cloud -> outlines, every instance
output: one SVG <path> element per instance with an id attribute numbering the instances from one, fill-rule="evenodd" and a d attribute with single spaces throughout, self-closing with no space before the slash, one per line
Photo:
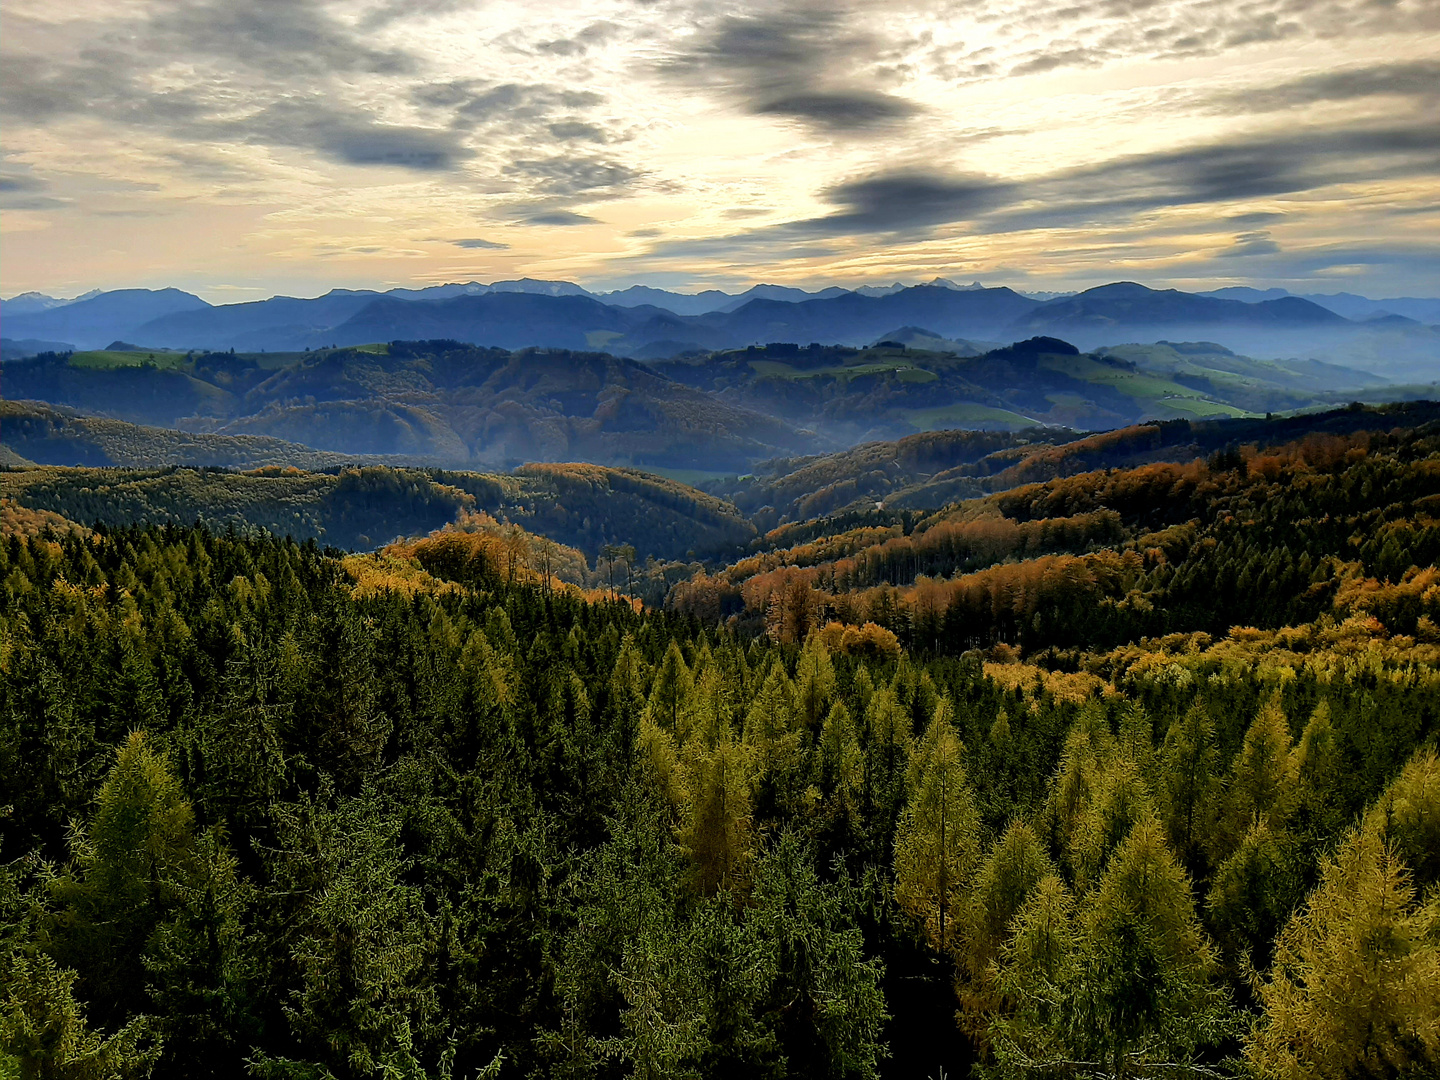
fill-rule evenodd
<path id="1" fill-rule="evenodd" d="M 1369 179 L 1440 175 L 1440 130 L 1424 122 L 1383 128 L 1358 127 L 1266 137 L 1256 136 L 1176 150 L 1117 158 L 1094 165 L 1013 181 L 990 175 L 929 168 L 898 168 L 856 177 L 822 190 L 822 198 L 836 209 L 830 214 L 762 227 L 715 240 L 735 247 L 782 247 L 789 242 L 824 237 L 883 235 L 896 239 L 925 239 L 942 227 L 962 225 L 981 235 L 1054 228 L 1115 226 L 1156 210 L 1280 196 Z M 1266 211 L 1235 216 L 1234 224 L 1260 224 L 1284 216 Z M 1259 233 L 1247 233 L 1248 254 L 1261 254 L 1271 242 Z M 662 245 L 667 255 L 680 250 L 675 243 Z"/>
<path id="2" fill-rule="evenodd" d="M 548 125 L 548 129 L 555 138 L 562 141 L 578 140 L 599 143 L 606 143 L 608 139 L 604 131 L 592 124 L 579 121 L 560 121 Z"/>
<path id="3" fill-rule="evenodd" d="M 1101 50 L 1077 47 L 1035 55 L 1011 67 L 1009 74 L 1015 76 L 1041 74 L 1065 67 L 1091 67 L 1100 65 L 1108 58 Z"/>
<path id="4" fill-rule="evenodd" d="M 357 32 L 334 17 L 331 6 L 312 0 L 191 0 L 155 6 L 143 29 L 153 56 L 182 56 L 193 62 L 199 56 L 213 57 L 274 76 L 312 76 L 316 73 L 371 73 L 391 75 L 415 72 L 419 65 L 415 58 L 401 50 L 375 47 L 370 38 Z"/>
<path id="5" fill-rule="evenodd" d="M 66 116 L 83 116 L 157 132 L 189 144 L 249 144 L 302 149 L 346 165 L 387 166 L 426 172 L 449 169 L 472 155 L 460 131 L 386 122 L 372 109 L 348 103 L 329 81 L 327 72 L 369 72 L 395 77 L 413 67 L 396 52 L 370 49 L 309 4 L 263 1 L 243 5 L 180 4 L 162 8 L 155 19 L 135 26 L 130 50 L 94 47 L 82 50 L 77 62 L 20 53 L 4 56 L 7 77 L 0 86 L 0 114 L 17 123 L 42 123 Z M 180 57 L 194 66 L 213 53 L 230 69 L 155 86 L 145 75 L 155 55 Z M 253 65 L 261 70 L 243 78 L 240 69 Z"/>
<path id="6" fill-rule="evenodd" d="M 0 167 L 0 207 L 75 208 L 18 244 L 55 245 L 58 260 L 98 266 L 64 230 L 95 226 L 84 215 L 150 213 L 163 204 L 199 223 L 273 207 L 264 234 L 297 236 L 296 251 L 314 248 L 309 231 L 345 237 L 347 218 L 372 222 L 361 243 L 402 245 L 434 228 L 416 218 L 473 222 L 418 247 L 507 250 L 466 230 L 504 236 L 543 266 L 603 266 L 610 258 L 690 260 L 691 272 L 770 259 L 791 275 L 802 258 L 868 275 L 884 259 L 909 276 L 948 274 L 946 259 L 988 264 L 1067 249 L 1071 263 L 1115 266 L 1104 245 L 1123 233 L 1135 260 L 1245 258 L 1268 271 L 1319 239 L 1410 237 L 1432 223 L 1402 214 L 1433 214 L 1440 164 L 1434 117 L 1440 104 L 1440 61 L 1424 45 L 1440 27 L 1436 0 L 996 0 L 737 0 L 644 0 L 634 5 L 560 5 L 534 11 L 470 0 L 134 0 L 90 17 L 84 4 L 61 20 L 29 16 L 43 0 L 16 0 L 7 7 L 0 72 L 0 124 L 46 179 Z M 94 186 L 113 176 L 165 177 L 164 195 L 134 200 Z M 644 192 L 646 201 L 598 221 L 596 208 Z M 511 224 L 554 228 L 532 251 Z M 602 224 L 617 243 L 588 244 L 593 233 L 555 228 Z M 1166 63 L 1166 58 L 1229 54 L 1222 63 Z M 1334 202 L 1353 192 L 1354 214 L 1333 213 Z M 1358 58 L 1320 71 L 1331 55 Z M 1160 147 L 1139 155 L 1110 148 Z"/>
<path id="7" fill-rule="evenodd" d="M 804 90 L 752 103 L 752 111 L 758 115 L 774 115 L 802 120 L 827 128 L 840 131 L 874 127 L 885 122 L 909 116 L 918 110 L 912 105 L 887 93 L 858 90 Z"/>
<path id="8" fill-rule="evenodd" d="M 1231 248 L 1219 253 L 1219 257 L 1228 258 L 1278 254 L 1281 250 L 1280 246 L 1269 238 L 1268 232 L 1261 231 L 1238 234 Z"/>
<path id="9" fill-rule="evenodd" d="M 1234 202 L 1288 195 L 1379 178 L 1393 179 L 1410 176 L 1440 176 L 1440 128 L 1421 122 L 1389 126 L 1296 130 L 1120 158 L 1025 181 L 1014 190 L 1015 205 L 987 220 L 991 227 L 1014 229 L 1112 223 L 1140 213 L 1172 207 Z"/>
<path id="10" fill-rule="evenodd" d="M 369 166 L 385 165 L 420 171 L 446 170 L 474 154 L 452 130 L 423 128 L 379 123 L 362 110 L 330 105 L 318 96 L 277 102 L 245 118 L 233 122 L 209 121 L 206 125 L 216 137 L 309 149 L 342 164 Z"/>
<path id="11" fill-rule="evenodd" d="M 941 173 L 923 170 L 905 170 L 879 174 L 839 184 L 825 192 L 826 200 L 841 208 L 838 213 L 817 220 L 814 224 L 825 232 L 835 227 L 844 232 L 905 232 L 950 222 L 973 219 L 1011 200 L 1020 186 L 981 175 Z"/>
<path id="12" fill-rule="evenodd" d="M 476 0 L 387 0 L 369 13 L 359 22 L 360 29 L 367 31 L 379 30 L 395 22 L 404 21 L 411 22 L 445 15 L 464 10 L 475 6 Z"/>
<path id="13" fill-rule="evenodd" d="M 1226 223 L 1236 225 L 1261 225 L 1284 219 L 1287 215 L 1281 212 L 1267 211 L 1257 211 L 1231 215 L 1225 219 Z"/>
<path id="14" fill-rule="evenodd" d="M 1401 97 L 1433 102 L 1440 97 L 1440 60 L 1420 60 L 1320 72 L 1264 87 L 1252 87 L 1219 95 L 1211 105 L 1217 111 L 1229 113 L 1239 108 L 1254 114 L 1292 109 L 1323 102 L 1350 101 L 1374 97 Z"/>
<path id="15" fill-rule="evenodd" d="M 605 44 L 616 37 L 620 29 L 613 23 L 602 20 L 590 24 L 572 36 L 545 41 L 534 47 L 539 53 L 565 57 L 573 57 L 584 56 L 594 47 Z"/>
<path id="16" fill-rule="evenodd" d="M 544 84 L 488 83 L 478 80 L 464 79 L 422 84 L 413 89 L 413 99 L 420 104 L 446 111 L 452 126 L 464 128 L 498 125 L 512 129 L 553 122 L 556 112 L 570 112 L 603 104 L 605 97 L 597 92 Z"/>
<path id="17" fill-rule="evenodd" d="M 771 10 L 759 15 L 726 15 L 701 32 L 696 44 L 661 61 L 661 74 L 697 87 L 720 90 L 753 115 L 787 117 L 833 132 L 851 132 L 872 129 L 912 116 L 920 110 L 913 102 L 878 89 L 875 59 L 886 47 L 872 35 L 847 27 L 843 11 L 819 6 L 786 11 Z"/>
<path id="18" fill-rule="evenodd" d="M 697 260 L 746 261 L 755 256 L 771 257 L 778 252 L 791 259 L 826 258 L 835 256 L 839 250 L 835 245 L 823 242 L 805 241 L 794 231 L 780 226 L 730 235 L 663 240 L 651 246 L 640 255 L 613 260 L 619 265 L 629 261 L 648 265 L 657 260 Z"/>
<path id="19" fill-rule="evenodd" d="M 45 194 L 49 187 L 45 181 L 33 175 L 27 166 L 17 163 L 6 163 L 0 173 L 0 209 L 13 210 L 42 210 L 59 208 L 68 205 L 68 201 Z"/>
<path id="20" fill-rule="evenodd" d="M 1429 0 L 1255 0 L 1229 4 L 1214 0 L 1069 0 L 1061 5 L 1042 0 L 1010 0 L 988 5 L 972 20 L 984 27 L 983 46 L 971 47 L 969 33 L 917 50 L 915 60 L 937 77 L 966 82 L 1009 76 L 1039 75 L 1063 69 L 1088 68 L 1132 60 L 1169 60 L 1220 55 L 1261 44 L 1331 40 L 1350 42 L 1370 36 L 1433 32 L 1440 28 L 1440 7 Z"/>
<path id="21" fill-rule="evenodd" d="M 641 175 L 619 163 L 588 158 L 575 158 L 557 156 L 544 159 L 524 159 L 515 161 L 506 166 L 505 172 L 530 178 L 539 182 L 539 188 L 549 194 L 563 197 L 585 195 L 589 198 L 611 196 L 634 182 Z"/>
<path id="22" fill-rule="evenodd" d="M 515 220 L 525 224 L 541 226 L 574 226 L 600 223 L 599 219 L 589 215 L 562 209 L 535 209 L 527 211 L 521 210 Z"/>

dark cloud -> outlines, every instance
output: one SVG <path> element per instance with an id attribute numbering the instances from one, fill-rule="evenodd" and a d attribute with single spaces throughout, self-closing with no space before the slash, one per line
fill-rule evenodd
<path id="1" fill-rule="evenodd" d="M 333 17 L 332 6 L 313 0 L 189 0 L 157 6 L 142 31 L 153 56 L 178 56 L 192 61 L 200 56 L 220 58 L 228 64 L 243 66 L 275 76 L 312 76 L 317 73 L 355 73 L 402 74 L 416 71 L 417 59 L 400 50 L 376 48 L 368 38 Z"/>
<path id="2" fill-rule="evenodd" d="M 212 110 L 201 89 L 193 87 L 158 91 L 142 86 L 137 80 L 136 56 L 114 49 L 87 49 L 73 62 L 26 53 L 7 52 L 0 56 L 0 68 L 6 73 L 0 81 L 0 115 L 16 123 L 35 124 L 70 115 L 91 116 L 119 123 L 168 130 L 203 119 Z"/>
<path id="3" fill-rule="evenodd" d="M 1279 254 L 1281 247 L 1269 237 L 1268 233 L 1261 231 L 1240 234 L 1236 236 L 1233 246 L 1220 253 L 1221 257 L 1244 257 Z"/>
<path id="4" fill-rule="evenodd" d="M 519 208 L 511 208 L 518 211 L 516 220 L 524 224 L 544 226 L 574 226 L 600 223 L 599 219 L 585 214 L 563 209 L 534 208 L 527 210 Z"/>
<path id="5" fill-rule="evenodd" d="M 1426 123 L 1386 127 L 1303 130 L 1121 158 L 1028 181 L 1015 191 L 1015 206 L 986 220 L 990 227 L 1004 230 L 1069 225 L 1110 224 L 1144 212 L 1176 206 L 1232 202 L 1294 194 L 1329 186 L 1378 178 L 1392 179 L 1409 176 L 1440 176 L 1440 127 Z"/>
<path id="6" fill-rule="evenodd" d="M 27 166 L 19 163 L 5 163 L 0 169 L 0 209 L 13 210 L 42 210 L 58 208 L 69 204 L 48 194 L 49 184 L 34 175 Z"/>
<path id="7" fill-rule="evenodd" d="M 448 241 L 455 246 L 466 249 L 497 250 L 508 250 L 511 245 L 479 238 L 466 238 Z"/>
<path id="8" fill-rule="evenodd" d="M 345 95 L 336 91 L 335 77 L 363 73 L 401 75 L 414 69 L 414 63 L 397 52 L 373 49 L 314 3 L 261 0 L 245 4 L 180 3 L 161 6 L 150 20 L 133 26 L 126 49 L 111 45 L 81 50 L 74 61 L 17 53 L 4 56 L 5 79 L 0 84 L 0 115 L 18 123 L 40 123 L 71 114 L 160 132 L 192 145 L 235 143 L 296 148 L 348 165 L 396 167 L 427 172 L 449 169 L 472 155 L 459 131 L 382 122 L 370 109 L 345 104 Z M 200 67 L 202 75 L 158 90 L 146 78 L 157 56 L 181 58 Z"/>
<path id="9" fill-rule="evenodd" d="M 608 141 L 606 133 L 598 127 L 592 124 L 579 121 L 560 121 L 549 124 L 549 132 L 557 139 L 563 141 L 587 141 L 604 144 Z"/>
<path id="10" fill-rule="evenodd" d="M 1284 219 L 1287 215 L 1281 212 L 1265 211 L 1257 211 L 1231 215 L 1225 219 L 1226 223 L 1234 225 L 1260 225 Z"/>
<path id="11" fill-rule="evenodd" d="M 642 228 L 629 231 L 626 235 L 633 238 L 654 238 L 663 235 L 662 230 L 655 228 Z"/>
<path id="12" fill-rule="evenodd" d="M 605 100 L 599 93 L 569 86 L 469 79 L 424 82 L 421 58 L 379 44 L 378 26 L 403 15 L 396 3 L 383 3 L 357 24 L 342 22 L 334 7 L 315 0 L 262 0 L 238 4 L 225 0 L 160 0 L 147 16 L 123 24 L 68 56 L 43 56 L 36 50 L 4 57 L 0 87 L 0 118 L 29 125 L 74 115 L 160 134 L 188 147 L 251 145 L 285 149 L 349 166 L 397 168 L 419 173 L 451 173 L 462 179 L 461 167 L 478 157 L 474 146 L 486 146 L 487 174 L 464 177 L 491 189 L 510 190 L 543 217 L 542 224 L 573 224 L 591 220 L 570 202 L 617 198 L 643 175 L 626 164 L 585 154 L 547 155 L 546 148 L 619 142 L 626 137 L 582 115 Z M 187 79 L 152 80 L 158 56 L 188 65 Z M 459 0 L 426 0 L 407 17 L 425 18 L 462 6 Z M 581 40 L 597 42 L 609 31 L 598 23 L 580 33 Z M 25 205 L 54 205 L 31 192 Z"/>
<path id="13" fill-rule="evenodd" d="M 635 171 L 618 163 L 593 159 L 557 156 L 544 159 L 517 160 L 505 167 L 508 174 L 523 176 L 538 182 L 539 188 L 547 194 L 563 197 L 585 195 L 589 198 L 612 197 L 640 177 Z"/>
<path id="14" fill-rule="evenodd" d="M 802 224 L 813 231 L 829 233 L 889 233 L 922 231 L 941 224 L 972 219 L 1011 200 L 1018 186 L 981 175 L 960 175 L 921 170 L 907 170 L 882 173 L 842 183 L 825 191 L 826 200 L 839 208 L 837 213 Z"/>
<path id="15" fill-rule="evenodd" d="M 367 14 L 360 24 L 360 29 L 367 31 L 374 31 L 399 21 L 416 21 L 448 14 L 475 6 L 475 0 L 388 0 Z"/>
<path id="16" fill-rule="evenodd" d="M 1355 128 L 1250 139 L 1117 159 L 1016 182 L 988 175 L 917 168 L 889 170 L 848 180 L 822 192 L 835 212 L 818 217 L 763 227 L 717 239 L 717 246 L 775 248 L 820 237 L 883 235 L 916 239 L 931 235 L 940 227 L 964 224 L 977 233 L 990 234 L 1059 227 L 1114 226 L 1160 209 L 1288 195 L 1340 183 L 1418 175 L 1440 177 L 1440 129 L 1424 124 L 1386 128 Z M 1265 234 L 1249 230 L 1238 237 L 1236 254 L 1263 254 L 1276 249 Z M 1260 225 L 1285 215 L 1259 211 L 1230 218 L 1232 224 Z M 663 245 L 665 255 L 681 249 Z"/>
<path id="17" fill-rule="evenodd" d="M 593 47 L 603 44 L 616 36 L 619 29 L 614 23 L 599 21 L 589 25 L 573 36 L 544 42 L 535 47 L 537 52 L 566 57 L 583 56 Z"/>
<path id="18" fill-rule="evenodd" d="M 839 130 L 865 128 L 910 115 L 917 110 L 907 102 L 883 93 L 859 90 L 845 91 L 829 91 L 811 90 L 782 96 L 769 100 L 753 103 L 752 111 L 758 115 L 777 115 L 808 121 L 823 127 Z"/>
<path id="19" fill-rule="evenodd" d="M 391 166 L 420 171 L 446 170 L 473 154 L 453 131 L 381 124 L 361 110 L 332 106 L 317 96 L 280 101 L 238 121 L 207 123 L 214 136 L 311 150 L 339 163 L 366 166 Z"/>
<path id="20" fill-rule="evenodd" d="M 717 89 L 738 101 L 750 114 L 791 117 L 830 131 L 842 132 L 873 128 L 916 114 L 918 108 L 911 102 L 877 88 L 873 70 L 877 57 L 885 52 L 884 43 L 848 27 L 842 12 L 833 8 L 811 7 L 788 11 L 770 11 L 760 15 L 728 15 L 701 32 L 692 48 L 663 60 L 659 69 L 666 75 L 697 86 Z"/>
<path id="21" fill-rule="evenodd" d="M 1100 65 L 1107 58 L 1102 50 L 1077 47 L 1036 55 L 1013 66 L 1009 73 L 1015 76 L 1039 74 L 1066 67 L 1092 67 Z"/>
<path id="22" fill-rule="evenodd" d="M 510 129 L 552 122 L 557 112 L 571 112 L 601 104 L 605 100 L 600 94 L 543 84 L 502 83 L 488 84 L 473 79 L 425 84 L 416 88 L 412 96 L 417 103 L 444 110 L 449 115 L 452 126 L 470 128 L 500 124 Z"/>
<path id="23" fill-rule="evenodd" d="M 1433 101 L 1440 98 L 1440 60 L 1427 60 L 1321 72 L 1271 86 L 1231 92 L 1216 99 L 1214 107 L 1227 113 L 1239 108 L 1252 112 L 1269 112 L 1295 108 L 1322 102 L 1347 101 L 1375 97 L 1405 97 Z"/>

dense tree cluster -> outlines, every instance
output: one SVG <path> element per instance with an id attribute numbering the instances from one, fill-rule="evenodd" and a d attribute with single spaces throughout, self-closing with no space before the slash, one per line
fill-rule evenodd
<path id="1" fill-rule="evenodd" d="M 745 636 L 719 624 L 574 594 L 507 568 L 503 535 L 457 533 L 431 546 L 356 557 L 288 541 L 183 528 L 99 528 L 91 534 L 12 536 L 0 552 L 0 1075 L 58 1077 L 774 1077 L 1199 1075 L 1240 1059 L 1265 1077 L 1422 1075 L 1440 1068 L 1439 763 L 1434 755 L 1440 675 L 1396 646 L 1348 651 L 1327 625 L 1212 642 L 1197 634 L 1091 656 L 1075 674 L 912 647 L 877 623 Z M 1360 462 L 1353 483 L 1403 486 L 1405 473 Z M 1326 499 L 1345 475 L 1315 472 Z M 1374 588 L 1396 590 L 1417 577 L 1408 569 Z"/>
<path id="2" fill-rule="evenodd" d="M 1234 625 L 1277 627 L 1366 611 L 1395 633 L 1439 639 L 1440 595 L 1428 570 L 1440 557 L 1440 436 L 1431 426 L 1385 433 L 1315 435 L 1285 447 L 1181 464 L 1157 463 L 1133 469 L 1090 472 L 1021 487 L 937 513 L 907 529 L 863 527 L 752 557 L 674 590 L 672 607 L 708 618 L 736 615 L 796 640 L 827 620 L 880 623 L 914 647 L 953 653 L 1006 641 L 1028 650 L 1104 646 L 1177 632 L 1224 634 Z M 785 619 L 770 617 L 778 604 Z"/>
<path id="3" fill-rule="evenodd" d="M 671 562 L 668 581 L 656 570 L 652 602 L 662 604 L 667 587 L 692 572 L 684 568 L 693 557 L 740 550 L 755 537 L 755 528 L 724 501 L 667 479 L 633 470 L 584 465 L 530 465 L 510 475 L 364 465 L 313 473 L 275 465 L 240 472 L 218 468 L 165 467 L 138 469 L 25 468 L 0 472 L 0 499 L 7 505 L 45 515 L 53 525 L 87 526 L 97 520 L 116 525 L 202 523 L 215 530 L 257 529 L 346 548 L 373 549 L 401 537 L 422 535 L 477 514 L 492 517 L 580 550 L 587 562 L 585 573 L 600 560 L 606 544 L 634 546 L 641 561 Z"/>

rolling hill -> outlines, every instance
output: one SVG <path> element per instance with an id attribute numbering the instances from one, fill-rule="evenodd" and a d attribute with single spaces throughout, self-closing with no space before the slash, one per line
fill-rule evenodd
<path id="1" fill-rule="evenodd" d="M 444 339 L 282 353 L 180 352 L 126 348 L 43 356 L 8 367 L 4 389 L 11 398 L 38 400 L 133 423 L 228 436 L 262 436 L 345 456 L 383 455 L 453 467 L 511 467 L 523 462 L 587 460 L 609 465 L 682 471 L 690 478 L 744 473 L 765 459 L 835 451 L 862 442 L 893 440 L 918 431 L 953 428 L 1020 431 L 1038 427 L 1097 430 L 1152 420 L 1257 415 L 1326 406 L 1338 395 L 1365 395 L 1366 373 L 1310 361 L 1255 361 L 1208 342 L 1125 346 L 1082 353 L 1064 340 L 1040 337 L 983 352 L 974 342 L 946 340 L 936 330 L 910 325 L 894 334 L 926 347 L 910 347 L 889 337 L 871 346 L 768 344 L 644 364 L 602 351 L 479 348 Z M 522 302 L 586 305 L 609 311 L 586 297 L 521 295 Z M 496 297 L 483 294 L 423 305 L 436 312 L 490 302 Z M 1374 396 L 1414 397 L 1424 390 L 1378 388 Z"/>
<path id="2" fill-rule="evenodd" d="M 1249 446 L 1262 448 L 1317 437 L 1347 436 L 1357 432 L 1440 425 L 1440 401 L 1413 401 L 1377 406 L 1351 406 L 1283 417 L 1156 421 L 1098 433 L 1080 433 L 1059 429 L 1033 429 L 1016 432 L 938 431 L 909 436 L 898 441 L 870 443 L 832 454 L 778 459 L 760 464 L 750 475 L 707 482 L 702 485 L 750 515 L 762 532 L 784 525 L 788 527 L 833 515 L 888 522 L 907 511 L 933 511 L 955 501 L 1094 470 L 1137 467 L 1156 462 L 1184 463 Z"/>
<path id="3" fill-rule="evenodd" d="M 347 455 L 388 454 L 453 466 L 509 467 L 530 460 L 589 460 L 616 465 L 742 471 L 757 459 L 839 445 L 780 420 L 673 381 L 633 361 L 601 353 L 536 350 L 509 352 L 440 341 L 284 354 L 180 353 L 180 364 L 87 365 L 86 354 L 41 357 L 6 371 L 6 392 L 10 397 L 45 401 L 132 422 L 224 435 L 260 435 Z"/>
<path id="4" fill-rule="evenodd" d="M 594 564 L 603 558 L 606 545 L 630 543 L 637 562 L 727 555 L 745 548 L 756 535 L 755 527 L 727 501 L 656 475 L 583 464 L 534 464 L 507 474 L 411 469 L 372 465 L 337 467 L 318 472 L 274 465 L 243 471 L 193 467 L 79 468 L 34 465 L 16 460 L 0 465 L 0 500 L 30 512 L 49 514 L 84 527 L 96 522 L 125 525 L 202 522 L 212 529 L 263 530 L 350 549 L 373 548 L 397 538 L 475 522 L 508 522 L 582 552 Z"/>
<path id="5" fill-rule="evenodd" d="M 234 436 L 194 433 L 168 428 L 137 425 L 118 420 L 80 415 L 72 410 L 28 402 L 0 401 L 0 446 L 23 461 L 40 465 L 153 467 L 177 465 L 250 469 L 272 466 L 319 469 L 351 463 L 356 459 L 273 438 L 250 435 Z"/>

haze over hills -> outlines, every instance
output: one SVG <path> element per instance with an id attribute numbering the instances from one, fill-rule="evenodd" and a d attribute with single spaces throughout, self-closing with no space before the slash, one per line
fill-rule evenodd
<path id="1" fill-rule="evenodd" d="M 120 290 L 47 307 L 50 297 L 18 297 L 3 308 L 7 356 L 23 352 L 13 342 L 28 339 L 92 350 L 120 338 L 147 346 L 185 349 L 289 351 L 397 340 L 443 338 L 510 349 L 529 347 L 593 349 L 644 359 L 778 342 L 862 345 L 898 327 L 922 328 L 943 339 L 1011 341 L 1038 334 L 1063 338 L 1085 349 L 1156 340 L 1209 340 L 1241 353 L 1263 357 L 1305 357 L 1355 365 L 1401 381 L 1429 381 L 1440 361 L 1440 331 L 1425 322 L 1440 320 L 1440 300 L 1374 301 L 1348 294 L 1297 298 L 1277 290 L 1226 289 L 1191 294 L 1122 282 L 1048 299 L 939 278 L 927 284 L 806 291 L 762 284 L 734 296 L 715 289 L 691 296 L 638 285 L 616 293 L 592 293 L 576 284 L 525 279 L 388 291 L 335 290 L 315 298 L 274 297 L 266 300 L 216 306 L 177 290 Z"/>
<path id="2" fill-rule="evenodd" d="M 12 314 L 8 307 L 0 310 L 5 338 L 35 338 L 67 342 L 82 347 L 94 347 L 119 338 L 131 338 L 144 326 L 155 319 L 172 313 L 211 308 L 209 304 L 201 298 L 177 289 L 168 288 L 159 290 L 127 289 L 101 293 L 28 313 Z M 30 306 L 42 303 L 48 298 L 32 296 Z"/>
<path id="3" fill-rule="evenodd" d="M 507 467 L 527 461 L 575 461 L 743 471 L 755 459 L 840 445 L 775 417 L 676 382 L 632 360 L 593 352 L 482 349 L 441 340 L 291 354 L 172 353 L 105 351 L 46 356 L 10 367 L 5 374 L 6 396 L 50 402 L 135 423 L 228 435 L 263 435 L 347 455 L 386 454 L 450 465 L 473 463 Z"/>
<path id="4" fill-rule="evenodd" d="M 1440 298 L 1396 297 L 1377 300 L 1347 292 L 1327 294 L 1293 294 L 1282 288 L 1257 289 L 1244 286 L 1233 286 L 1198 294 L 1253 303 L 1295 295 L 1352 320 L 1365 321 L 1390 315 L 1396 315 L 1425 324 L 1440 324 Z"/>
<path id="5" fill-rule="evenodd" d="M 1083 353 L 1065 340 L 1041 336 L 1004 346 L 943 338 L 924 328 L 906 325 L 865 346 L 776 344 L 710 352 L 648 363 L 588 349 L 496 349 L 440 338 L 284 353 L 149 351 L 119 342 L 111 349 L 44 355 L 6 367 L 5 394 L 137 424 L 226 436 L 263 436 L 333 454 L 393 456 L 450 467 L 511 467 L 527 461 L 573 461 L 718 474 L 748 472 L 761 460 L 839 450 L 856 443 L 948 427 L 1016 431 L 1037 427 L 1100 430 L 1156 419 L 1250 416 L 1312 408 L 1358 397 L 1402 399 L 1440 395 L 1433 387 L 1383 386 L 1368 372 L 1312 361 L 1256 361 L 1209 342 L 1122 346 Z M 467 304 L 556 305 L 605 308 L 587 297 L 463 297 Z M 457 300 L 424 306 L 386 300 L 386 305 L 440 311 Z M 902 305 L 908 298 L 897 294 L 864 302 Z M 980 291 L 956 295 L 986 300 Z"/>
<path id="6" fill-rule="evenodd" d="M 606 543 L 631 541 L 642 558 L 739 557 L 749 547 L 785 547 L 825 533 L 892 523 L 971 499 L 1079 474 L 1208 459 L 1220 469 L 1241 449 L 1349 438 L 1357 432 L 1440 428 L 1440 402 L 1420 401 L 1372 407 L 1352 406 L 1289 417 L 1154 421 L 1096 434 L 1051 427 L 1006 431 L 938 430 L 817 455 L 783 456 L 756 463 L 752 474 L 697 478 L 694 486 L 639 470 L 573 463 L 531 463 L 505 473 L 437 469 L 418 460 L 322 452 L 267 436 L 188 433 L 89 417 L 32 403 L 0 402 L 0 497 L 84 525 L 100 519 L 119 524 L 207 521 L 217 527 L 249 525 L 352 547 L 373 546 L 408 532 L 433 530 L 478 512 L 574 547 L 598 562 Z"/>
<path id="7" fill-rule="evenodd" d="M 0 401 L 0 443 L 11 457 L 3 463 L 11 466 L 48 465 L 100 467 L 115 466 L 148 468 L 172 466 L 216 467 L 251 469 L 278 466 L 317 470 L 364 461 L 351 456 L 314 450 L 309 447 L 269 437 L 248 435 L 232 436 L 190 432 L 133 424 L 119 420 L 82 415 L 64 407 L 51 407 L 32 402 Z"/>

